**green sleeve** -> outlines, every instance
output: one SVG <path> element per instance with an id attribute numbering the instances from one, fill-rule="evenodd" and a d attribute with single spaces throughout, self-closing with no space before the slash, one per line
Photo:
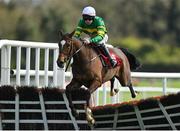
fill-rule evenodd
<path id="1" fill-rule="evenodd" d="M 106 28 L 104 22 L 100 17 L 99 20 L 98 18 L 96 22 L 97 28 L 97 35 L 95 37 L 91 38 L 90 42 L 95 43 L 99 43 L 104 37 L 107 31 L 106 32 Z"/>
<path id="2" fill-rule="evenodd" d="M 92 43 L 96 43 L 100 42 L 103 38 L 102 36 L 97 35 L 96 37 L 92 38 L 91 38 L 90 42 Z"/>
<path id="3" fill-rule="evenodd" d="M 82 32 L 82 19 L 80 19 L 80 20 L 77 27 L 76 28 L 74 35 L 74 37 L 79 38 Z"/>

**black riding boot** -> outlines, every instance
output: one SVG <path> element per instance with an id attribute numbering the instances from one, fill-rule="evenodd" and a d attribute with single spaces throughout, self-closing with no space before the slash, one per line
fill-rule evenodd
<path id="1" fill-rule="evenodd" d="M 104 51 L 106 56 L 110 59 L 111 66 L 114 68 L 116 66 L 117 62 L 116 60 L 112 59 L 112 57 L 111 57 L 108 49 L 104 44 L 100 47 L 102 47 Z"/>

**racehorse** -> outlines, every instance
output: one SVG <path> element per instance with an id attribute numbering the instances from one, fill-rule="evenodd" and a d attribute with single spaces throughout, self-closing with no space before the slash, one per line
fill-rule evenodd
<path id="1" fill-rule="evenodd" d="M 59 48 L 59 55 L 57 60 L 57 64 L 60 68 L 64 68 L 64 63 L 73 58 L 72 69 L 72 71 L 73 77 L 71 81 L 66 87 L 66 93 L 69 101 L 69 105 L 71 109 L 72 114 L 77 118 L 78 114 L 72 102 L 72 100 L 71 91 L 75 88 L 79 88 L 84 85 L 86 87 L 89 94 L 86 99 L 87 104 L 85 108 L 86 112 L 86 118 L 89 124 L 93 125 L 95 121 L 92 114 L 89 104 L 90 95 L 99 87 L 104 83 L 108 81 L 112 82 L 111 83 L 111 86 L 110 95 L 113 96 L 117 94 L 118 90 L 114 89 L 114 79 L 117 78 L 121 85 L 124 86 L 129 87 L 131 94 L 132 98 L 136 98 L 136 94 L 133 89 L 131 81 L 131 74 L 130 65 L 128 60 L 126 56 L 120 49 L 116 48 L 110 48 L 108 49 L 116 55 L 116 56 L 120 58 L 122 62 L 121 65 L 119 65 L 113 68 L 109 68 L 105 67 L 101 64 L 101 61 L 99 56 L 97 52 L 92 47 L 88 45 L 83 43 L 83 41 L 73 37 L 74 33 L 74 31 L 71 33 L 67 33 L 65 34 L 60 31 L 60 39 L 58 44 Z"/>

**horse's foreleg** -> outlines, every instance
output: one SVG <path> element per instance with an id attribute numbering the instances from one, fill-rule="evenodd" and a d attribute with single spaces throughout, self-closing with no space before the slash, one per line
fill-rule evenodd
<path id="1" fill-rule="evenodd" d="M 68 99 L 69 105 L 70 109 L 71 107 L 71 112 L 74 117 L 77 118 L 79 115 L 72 102 L 72 94 L 71 94 L 73 87 L 76 87 L 77 88 L 81 86 L 75 83 L 73 82 L 75 81 L 71 81 L 70 84 L 69 83 L 66 87 L 66 95 Z"/>
<path id="2" fill-rule="evenodd" d="M 68 89 L 66 86 L 66 95 L 68 99 L 70 110 L 71 108 L 71 112 L 74 117 L 77 118 L 79 114 L 78 113 L 73 104 L 72 101 L 71 88 L 69 87 Z"/>
<path id="3" fill-rule="evenodd" d="M 88 93 L 86 99 L 86 104 L 85 108 L 86 118 L 88 122 L 88 123 L 90 126 L 94 124 L 95 122 L 95 120 L 94 120 L 92 112 L 89 105 L 90 103 L 89 102 L 91 95 L 89 90 L 87 90 Z"/>
<path id="4" fill-rule="evenodd" d="M 111 85 L 110 96 L 113 96 L 117 94 L 119 90 L 118 89 L 114 89 L 114 85 L 115 77 L 113 77 L 110 81 Z"/>
<path id="5" fill-rule="evenodd" d="M 89 97 L 87 99 L 87 105 L 85 109 L 86 111 L 86 118 L 88 122 L 89 125 L 94 125 L 95 124 L 95 120 L 94 120 L 92 112 L 89 106 L 89 100 L 91 95 L 97 88 L 101 86 L 101 82 L 96 80 L 94 80 L 90 86 L 88 90 L 89 90 Z"/>

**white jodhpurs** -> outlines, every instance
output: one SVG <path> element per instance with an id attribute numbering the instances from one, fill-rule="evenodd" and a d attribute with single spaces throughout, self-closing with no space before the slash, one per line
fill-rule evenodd
<path id="1" fill-rule="evenodd" d="M 99 44 L 103 44 L 107 47 L 113 48 L 113 46 L 109 44 L 107 44 L 108 39 L 108 35 L 106 33 L 105 36 L 102 41 L 99 42 Z"/>
<path id="2" fill-rule="evenodd" d="M 107 43 L 108 39 L 108 35 L 106 33 L 104 37 L 99 43 L 99 44 L 103 44 Z"/>

